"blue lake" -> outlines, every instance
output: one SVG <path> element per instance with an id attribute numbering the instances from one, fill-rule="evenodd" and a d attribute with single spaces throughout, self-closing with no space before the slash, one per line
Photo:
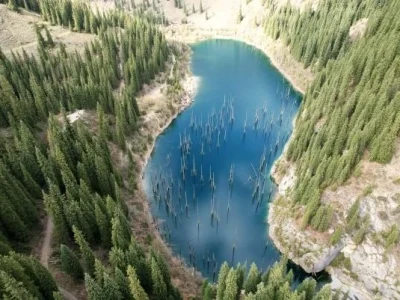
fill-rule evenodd
<path id="1" fill-rule="evenodd" d="M 225 261 L 231 264 L 255 262 L 263 271 L 278 260 L 280 255 L 269 238 L 267 219 L 269 203 L 276 189 L 270 178 L 270 168 L 280 155 L 292 131 L 292 121 L 300 105 L 301 97 L 290 85 L 262 52 L 244 43 L 228 40 L 209 40 L 192 46 L 193 53 L 191 69 L 194 75 L 200 77 L 200 85 L 194 103 L 175 120 L 156 141 L 155 149 L 146 167 L 143 182 L 146 193 L 152 205 L 153 216 L 158 219 L 160 231 L 176 255 L 183 257 L 188 265 L 194 266 L 206 277 L 213 279 L 214 272 L 218 273 L 220 265 Z"/>

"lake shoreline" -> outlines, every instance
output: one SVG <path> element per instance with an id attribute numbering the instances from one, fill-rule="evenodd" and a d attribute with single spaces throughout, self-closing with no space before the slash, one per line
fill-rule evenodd
<path id="1" fill-rule="evenodd" d="M 313 81 L 314 76 L 310 69 L 304 69 L 303 65 L 295 60 L 291 55 L 287 47 L 283 45 L 279 40 L 273 40 L 266 35 L 258 28 L 248 32 L 244 32 L 234 29 L 209 29 L 193 27 L 188 25 L 171 25 L 163 29 L 168 39 L 181 42 L 188 44 L 192 44 L 211 39 L 223 39 L 240 41 L 261 51 L 269 60 L 272 66 L 280 72 L 296 91 L 304 95 L 308 85 Z"/>
<path id="2" fill-rule="evenodd" d="M 191 57 L 191 51 L 186 49 L 182 54 L 181 61 L 184 68 L 184 75 L 180 79 L 182 90 L 178 97 L 172 97 L 172 105 L 174 108 L 171 115 L 164 120 L 159 121 L 159 127 L 152 130 L 152 128 L 145 130 L 142 134 L 146 139 L 146 147 L 144 152 L 137 156 L 138 173 L 139 175 L 135 181 L 138 189 L 137 198 L 142 207 L 142 211 L 146 220 L 149 225 L 147 230 L 151 232 L 153 238 L 151 245 L 156 247 L 163 255 L 166 259 L 170 267 L 171 275 L 174 282 L 181 292 L 184 299 L 188 299 L 195 296 L 201 285 L 203 278 L 199 272 L 187 266 L 184 260 L 176 256 L 168 244 L 162 238 L 155 223 L 151 210 L 150 202 L 144 190 L 143 183 L 143 179 L 146 166 L 154 150 L 157 139 L 171 124 L 176 118 L 192 104 L 196 95 L 200 82 L 199 78 L 193 75 L 190 69 Z M 141 118 L 150 120 L 157 113 L 154 108 L 147 110 Z M 162 89 L 167 86 L 165 83 L 153 83 L 152 89 Z M 140 98 L 143 98 L 152 93 L 145 90 Z M 161 100 L 166 101 L 168 97 L 164 90 Z M 173 55 L 173 64 L 171 74 L 175 64 L 175 58 Z M 185 281 L 189 276 L 191 281 Z M 147 140 L 150 135 L 151 140 Z M 142 233 L 146 230 L 141 229 Z"/>
<path id="3" fill-rule="evenodd" d="M 200 84 L 200 80 L 192 75 L 190 68 L 190 60 L 188 61 L 185 77 L 181 81 L 184 92 L 181 101 L 177 103 L 176 111 L 163 122 L 160 127 L 151 134 L 152 139 L 147 148 L 144 154 L 140 159 L 141 162 L 138 183 L 139 188 L 144 199 L 144 207 L 150 224 L 152 224 L 153 220 L 149 199 L 144 192 L 143 185 L 143 177 L 146 166 L 154 150 L 157 139 L 171 124 L 177 117 L 189 107 L 193 102 Z M 245 36 L 241 34 L 236 36 L 234 32 L 230 31 L 230 34 L 219 34 L 212 36 L 204 35 L 193 40 L 178 40 L 186 44 L 192 44 L 203 41 L 213 39 L 221 39 L 238 41 L 255 48 L 261 51 L 271 63 L 271 64 L 290 84 L 295 90 L 303 95 L 306 88 L 300 81 L 295 79 L 279 62 L 279 59 L 273 55 L 273 53 L 260 43 L 253 39 L 249 39 Z M 174 264 L 180 266 L 179 268 L 183 268 L 181 274 L 190 274 L 192 278 L 202 279 L 203 277 L 200 272 L 188 267 L 183 259 L 179 258 L 175 255 L 170 247 L 161 237 L 157 229 L 152 226 L 153 230 L 153 234 L 156 238 L 158 243 L 165 250 L 170 261 L 172 260 Z M 285 145 L 285 149 L 279 157 L 274 161 L 274 166 L 284 154 L 292 136 Z M 295 123 L 297 116 L 292 120 Z M 272 235 L 271 239 L 275 242 Z M 175 41 L 176 39 L 171 39 Z"/>
<path id="4" fill-rule="evenodd" d="M 200 79 L 192 74 L 190 70 L 190 65 L 189 67 L 189 72 L 183 80 L 184 81 L 182 85 L 184 91 L 184 95 L 181 102 L 178 107 L 178 110 L 171 116 L 167 120 L 164 125 L 157 130 L 152 136 L 152 141 L 150 147 L 147 149 L 143 158 L 141 173 L 141 178 L 143 178 L 145 168 L 154 150 L 157 138 L 168 128 L 175 119 L 189 107 L 190 107 L 193 102 L 198 90 L 200 83 Z"/>

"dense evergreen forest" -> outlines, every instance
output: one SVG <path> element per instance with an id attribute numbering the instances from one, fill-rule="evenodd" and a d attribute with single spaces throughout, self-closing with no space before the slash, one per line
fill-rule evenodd
<path id="1" fill-rule="evenodd" d="M 60 248 L 61 268 L 77 280 L 84 280 L 89 299 L 144 299 L 148 296 L 157 299 L 181 299 L 180 294 L 171 282 L 168 267 L 162 257 L 155 250 L 147 255 L 132 235 L 127 207 L 121 197 L 121 190 L 126 188 L 122 177 L 112 164 L 109 143 L 116 143 L 124 150 L 126 146 L 125 137 L 137 130 L 139 112 L 135 98 L 143 83 L 147 83 L 162 69 L 170 52 L 164 37 L 148 19 L 130 16 L 121 11 L 113 11 L 102 15 L 93 13 L 85 3 L 66 1 L 52 1 L 28 2 L 26 8 L 34 9 L 38 5 L 43 18 L 51 22 L 68 26 L 73 30 L 89 32 L 98 35 L 98 39 L 86 46 L 82 56 L 77 52 L 67 53 L 63 44 L 59 51 L 53 52 L 54 43 L 47 29 L 36 27 L 39 57 L 28 56 L 25 52 L 7 57 L 0 51 L 0 125 L 5 133 L 1 138 L 0 167 L 1 172 L 0 249 L 0 296 L 5 299 L 60 299 L 56 285 L 50 274 L 34 259 L 15 252 L 26 253 L 28 244 L 38 225 L 40 212 L 43 206 L 53 219 Z M 97 110 L 98 128 L 95 135 L 80 121 L 70 124 L 66 113 L 81 109 Z M 107 262 L 99 260 L 94 252 L 100 248 L 109 251 Z"/>
<path id="2" fill-rule="evenodd" d="M 319 289 L 316 282 L 313 278 L 309 278 L 300 283 L 295 289 L 292 289 L 294 276 L 292 271 L 287 272 L 287 259 L 283 257 L 280 262 L 275 263 L 266 273 L 261 273 L 253 262 L 246 277 L 246 269 L 244 266 L 230 267 L 225 263 L 221 266 L 218 277 L 218 285 L 210 285 L 206 280 L 202 287 L 202 300 L 211 300 L 215 299 L 219 300 L 242 299 L 240 295 L 244 293 L 244 299 L 249 300 L 281 299 L 300 300 L 317 300 L 336 299 L 337 295 L 332 295 L 329 285 Z"/>
<path id="3" fill-rule="evenodd" d="M 9 8 L 18 11 L 20 6 L 38 12 L 52 24 L 67 26 L 72 30 L 95 34 L 99 37 L 86 46 L 82 55 L 77 52 L 68 53 L 63 44 L 58 51 L 53 51 L 55 44 L 47 28 L 35 27 L 38 41 L 38 57 L 12 53 L 10 58 L 0 52 L 0 126 L 5 134 L 1 136 L 0 169 L 1 178 L 0 243 L 0 297 L 6 299 L 62 299 L 56 283 L 49 272 L 35 258 L 23 255 L 29 252 L 29 242 L 38 229 L 41 211 L 43 207 L 52 218 L 55 227 L 56 241 L 59 245 L 60 268 L 78 282 L 84 281 L 88 299 L 181 299 L 180 293 L 172 284 L 168 266 L 160 254 L 153 250 L 147 253 L 132 234 L 128 209 L 121 195 L 123 190 L 133 192 L 117 169 L 113 166 L 109 145 L 115 144 L 128 153 L 130 169 L 134 170 L 131 149 L 124 140 L 138 129 L 139 110 L 135 98 L 143 83 L 147 83 L 159 72 L 163 70 L 170 51 L 163 36 L 155 26 L 153 19 L 134 17 L 120 11 L 112 11 L 106 14 L 93 13 L 84 2 L 33 0 L 22 2 L 9 1 Z M 266 295 L 296 299 L 311 299 L 316 292 L 316 282 L 311 279 L 306 281 L 294 292 L 291 288 L 293 273 L 286 273 L 286 261 L 283 261 L 263 275 L 253 264 L 245 281 L 245 267 L 229 268 L 227 264 L 221 266 L 218 287 L 204 283 L 202 299 L 236 299 L 243 288 L 250 299 L 265 299 Z M 70 124 L 67 114 L 78 109 L 96 110 L 98 129 L 89 128 L 81 120 Z M 315 300 L 331 294 L 326 287 L 317 294 Z M 97 254 L 100 249 L 108 252 L 107 259 Z"/>
<path id="4" fill-rule="evenodd" d="M 400 95 L 399 91 L 400 75 L 399 43 L 400 37 L 400 2 L 394 0 L 382 1 L 366 0 L 334 1 L 320 0 L 315 10 L 310 6 L 303 13 L 289 5 L 279 8 L 273 5 L 273 1 L 266 1 L 271 11 L 265 20 L 265 31 L 276 39 L 280 38 L 289 46 L 294 56 L 316 72 L 316 78 L 306 93 L 297 119 L 295 133 L 287 152 L 287 158 L 296 164 L 297 179 L 293 193 L 294 204 L 307 206 L 303 218 L 303 228 L 310 224 L 314 228 L 324 232 L 329 226 L 333 217 L 332 209 L 329 204 L 321 206 L 320 197 L 325 187 L 342 185 L 351 175 L 363 156 L 380 163 L 389 163 L 395 151 L 396 139 L 400 133 Z M 349 34 L 350 27 L 362 18 L 368 18 L 368 26 L 362 38 L 352 40 Z M 349 219 L 351 230 L 357 222 L 358 207 Z"/>
<path id="5" fill-rule="evenodd" d="M 155 24 L 165 20 L 149 16 L 114 10 L 106 13 L 94 12 L 87 3 L 67 0 L 0 0 L 12 10 L 27 9 L 41 14 L 43 19 L 75 31 L 95 34 L 97 38 L 85 47 L 83 53 L 67 52 L 63 44 L 58 51 L 47 27 L 35 27 L 38 41 L 38 57 L 30 56 L 26 53 L 6 55 L 0 50 L 0 174 L 0 299 L 62 299 L 56 283 L 47 269 L 29 254 L 29 243 L 39 229 L 40 217 L 44 209 L 54 221 L 61 269 L 79 282 L 84 282 L 89 299 L 181 299 L 180 293 L 173 285 L 168 266 L 163 257 L 155 250 L 146 251 L 136 240 L 131 229 L 131 219 L 122 195 L 124 191 L 135 192 L 112 162 L 110 146 L 116 145 L 128 154 L 130 169 L 135 169 L 131 152 L 136 149 L 125 140 L 137 131 L 140 112 L 135 98 L 145 82 L 149 83 L 164 68 L 171 49 Z M 400 133 L 400 45 L 400 2 L 395 0 L 379 1 L 372 0 L 320 1 L 316 10 L 311 7 L 302 12 L 288 5 L 277 8 L 272 0 L 265 0 L 269 13 L 264 22 L 266 32 L 274 38 L 283 40 L 297 59 L 315 71 L 316 79 L 307 91 L 297 120 L 295 134 L 288 148 L 287 158 L 296 164 L 297 181 L 293 193 L 294 205 L 306 206 L 302 224 L 323 231 L 327 230 L 333 218 L 333 208 L 328 204 L 321 205 L 320 198 L 325 187 L 341 185 L 348 179 L 362 158 L 388 164 L 394 154 L 396 140 Z M 201 299 L 238 300 L 241 290 L 245 291 L 245 299 L 328 299 L 332 297 L 328 286 L 318 291 L 315 280 L 309 278 L 293 290 L 293 273 L 285 268 L 288 262 L 284 259 L 263 274 L 253 263 L 247 275 L 245 267 L 230 268 L 226 263 L 221 266 L 217 285 L 204 284 Z M 96 129 L 88 128 L 81 120 L 70 124 L 67 115 L 79 109 L 96 111 Z M 350 27 L 362 18 L 368 18 L 368 26 L 363 38 L 352 40 L 348 34 Z M 350 210 L 346 231 L 360 226 L 357 201 Z M 334 244 L 343 229 L 339 228 L 331 237 Z M 97 254 L 105 250 L 106 259 Z"/>

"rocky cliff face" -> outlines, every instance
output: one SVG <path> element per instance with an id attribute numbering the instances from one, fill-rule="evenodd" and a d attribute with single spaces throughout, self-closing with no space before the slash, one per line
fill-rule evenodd
<path id="1" fill-rule="evenodd" d="M 285 159 L 284 154 L 274 167 L 271 173 L 278 186 L 278 192 L 275 201 L 270 206 L 268 221 L 270 225 L 269 233 L 275 244 L 280 251 L 288 254 L 289 258 L 299 265 L 307 272 L 312 273 L 325 269 L 332 275 L 332 288 L 347 293 L 354 299 L 400 299 L 400 248 L 398 243 L 387 247 L 387 236 L 393 225 L 400 225 L 400 172 L 400 143 L 398 143 L 396 154 L 390 164 L 382 165 L 370 162 L 366 159 L 362 161 L 355 175 L 343 186 L 324 191 L 321 201 L 328 202 L 334 207 L 335 213 L 334 220 L 327 232 L 322 233 L 315 231 L 309 227 L 304 230 L 300 227 L 303 208 L 291 202 L 290 194 L 295 182 L 295 167 Z M 345 225 L 348 210 L 358 198 L 360 202 L 359 214 L 360 220 L 360 226 L 365 226 L 366 231 L 361 241 L 357 240 L 357 230 L 347 230 L 336 245 L 330 246 L 329 241 L 331 235 L 339 225 Z"/>

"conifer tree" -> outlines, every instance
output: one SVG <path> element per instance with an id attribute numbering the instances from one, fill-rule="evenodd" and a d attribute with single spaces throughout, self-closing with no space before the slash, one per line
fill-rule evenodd
<path id="1" fill-rule="evenodd" d="M 242 11 L 241 6 L 240 4 L 238 15 L 237 18 L 237 23 L 241 23 L 241 22 L 243 19 Z"/>
<path id="2" fill-rule="evenodd" d="M 114 271 L 115 276 L 114 277 L 119 290 L 121 292 L 122 298 L 122 299 L 130 300 L 137 299 L 133 297 L 130 290 L 129 281 L 127 277 L 124 274 L 119 268 L 115 268 L 115 273 Z"/>
<path id="3" fill-rule="evenodd" d="M 48 270 L 37 260 L 32 257 L 28 257 L 27 260 L 31 267 L 34 273 L 32 280 L 34 280 L 35 284 L 39 289 L 40 293 L 42 294 L 45 299 L 51 299 L 52 296 L 54 292 L 58 291 L 58 288 L 56 283 L 54 279 Z"/>
<path id="4" fill-rule="evenodd" d="M 226 279 L 229 272 L 229 267 L 227 263 L 225 262 L 224 262 L 221 267 L 219 273 L 218 280 L 217 297 L 216 299 L 218 300 L 222 300 L 224 299 L 224 295 L 226 284 Z"/>
<path id="5" fill-rule="evenodd" d="M 9 202 L 5 199 L 4 194 L 0 194 L 0 207 L 1 205 L 0 214 L 0 219 L 2 222 L 3 226 L 5 226 L 5 230 L 9 233 L 10 236 L 19 241 L 24 242 L 28 241 L 29 235 L 28 229 L 26 227 L 23 222 L 11 206 Z"/>
<path id="6" fill-rule="evenodd" d="M 167 287 L 164 281 L 162 274 L 156 261 L 154 257 L 152 257 L 150 262 L 151 270 L 151 276 L 153 284 L 153 293 L 156 298 L 161 300 L 166 299 L 167 299 Z"/>
<path id="7" fill-rule="evenodd" d="M 134 299 L 141 299 L 146 300 L 149 298 L 148 297 L 141 285 L 136 273 L 135 269 L 131 266 L 128 266 L 127 273 L 129 280 L 129 285 L 131 293 Z M 154 276 L 158 277 L 158 274 Z"/>
<path id="8" fill-rule="evenodd" d="M 237 274 L 235 269 L 233 268 L 231 268 L 226 278 L 226 286 L 223 299 L 226 300 L 235 300 L 237 297 L 238 293 L 237 278 Z"/>
<path id="9" fill-rule="evenodd" d="M 105 300 L 105 298 L 103 298 L 103 290 L 102 288 L 90 275 L 86 273 L 85 276 L 85 285 L 88 296 L 88 300 L 96 300 L 103 299 Z"/>
<path id="10" fill-rule="evenodd" d="M 96 222 L 99 229 L 101 240 L 104 247 L 108 249 L 111 247 L 111 224 L 107 216 L 96 202 L 95 207 L 95 212 Z"/>
<path id="11" fill-rule="evenodd" d="M 61 261 L 61 266 L 64 272 L 68 273 L 70 275 L 77 280 L 79 280 L 83 279 L 83 274 L 84 276 L 83 270 L 78 257 L 73 251 L 66 246 L 62 244 L 61 245 L 60 251 Z"/>
<path id="12" fill-rule="evenodd" d="M 118 286 L 115 280 L 107 273 L 104 274 L 103 295 L 104 299 L 111 299 L 122 300 L 122 296 L 118 288 Z"/>
<path id="13" fill-rule="evenodd" d="M 321 300 L 330 299 L 331 297 L 331 289 L 329 285 L 326 285 L 321 288 L 321 289 L 313 298 L 313 300 Z"/>
<path id="14" fill-rule="evenodd" d="M 69 240 L 70 235 L 70 231 L 64 212 L 63 203 L 65 198 L 61 194 L 59 190 L 57 185 L 51 182 L 50 182 L 48 194 L 43 193 L 44 197 L 43 197 L 47 212 L 51 215 L 54 223 L 56 232 L 61 242 L 65 242 Z"/>
<path id="15" fill-rule="evenodd" d="M 332 235 L 331 234 L 330 240 L 330 244 L 332 245 L 336 245 L 340 240 L 342 236 L 343 232 L 343 228 L 344 227 L 340 226 L 338 227 L 337 227 Z"/>
<path id="16" fill-rule="evenodd" d="M 17 0 L 8 0 L 8 5 L 7 5 L 9 9 L 17 12 L 19 11 L 19 6 L 18 8 Z"/>
<path id="17" fill-rule="evenodd" d="M 45 27 L 46 39 L 46 45 L 51 48 L 52 48 L 56 45 L 55 44 L 53 40 L 50 32 L 47 27 Z"/>
<path id="18" fill-rule="evenodd" d="M 73 230 L 75 242 L 79 245 L 80 251 L 82 255 L 84 269 L 89 275 L 93 275 L 94 273 L 95 256 L 94 255 L 83 235 L 81 231 L 80 231 L 74 226 L 73 225 Z"/>
<path id="19" fill-rule="evenodd" d="M 297 289 L 298 294 L 300 294 L 304 292 L 305 296 L 305 300 L 312 300 L 315 293 L 317 284 L 315 280 L 310 278 L 308 278 L 302 281 Z"/>
<path id="20" fill-rule="evenodd" d="M 23 283 L 19 282 L 13 277 L 9 274 L 4 271 L 0 270 L 0 290 L 2 290 L 3 297 L 6 299 L 18 299 L 35 300 L 39 299 L 33 295 L 24 287 Z"/>
<path id="21" fill-rule="evenodd" d="M 115 214 L 112 220 L 111 221 L 112 231 L 111 235 L 112 245 L 115 247 L 120 248 L 125 250 L 129 247 L 130 237 L 130 232 L 129 225 L 121 210 L 119 209 L 118 209 Z"/>
<path id="22" fill-rule="evenodd" d="M 252 263 L 247 278 L 245 282 L 244 287 L 246 293 L 255 293 L 257 289 L 257 285 L 261 282 L 261 275 L 257 267 L 254 263 Z"/>

